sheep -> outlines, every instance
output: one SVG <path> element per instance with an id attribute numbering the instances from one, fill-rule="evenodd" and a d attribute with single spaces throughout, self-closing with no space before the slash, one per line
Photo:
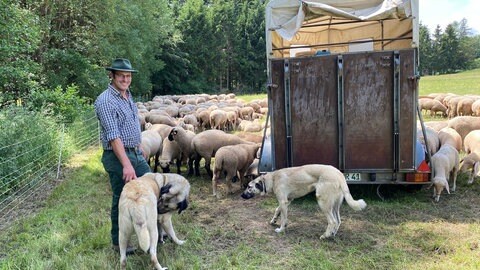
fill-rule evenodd
<path id="1" fill-rule="evenodd" d="M 463 141 L 468 133 L 473 130 L 480 129 L 480 117 L 468 116 L 458 116 L 448 121 L 448 127 L 454 128 L 461 136 Z"/>
<path id="2" fill-rule="evenodd" d="M 162 138 L 166 138 L 170 132 L 172 128 L 171 126 L 164 124 L 156 124 L 146 123 L 145 129 L 148 130 L 154 130 L 158 132 L 161 136 Z"/>
<path id="3" fill-rule="evenodd" d="M 262 143 L 263 139 L 263 137 L 262 135 L 246 132 L 240 132 L 236 133 L 237 136 L 244 140 L 255 143 Z"/>
<path id="4" fill-rule="evenodd" d="M 194 155 L 195 153 L 192 147 L 192 141 L 196 134 L 190 131 L 184 129 L 180 127 L 175 127 L 171 129 L 171 130 L 167 138 L 171 141 L 176 141 L 182 153 L 183 157 L 188 160 L 188 176 L 193 175 L 193 167 Z"/>
<path id="5" fill-rule="evenodd" d="M 473 130 L 466 135 L 464 139 L 464 149 L 467 154 L 474 152 L 479 153 L 480 155 L 480 130 Z"/>
<path id="6" fill-rule="evenodd" d="M 169 173 L 170 171 L 170 165 L 174 163 L 173 162 L 175 159 L 175 163 L 177 167 L 177 174 L 181 174 L 182 153 L 181 150 L 176 141 L 170 141 L 169 138 L 165 137 L 163 141 L 163 147 L 161 155 L 159 159 L 159 163 L 161 168 L 162 168 L 163 173 Z"/>
<path id="7" fill-rule="evenodd" d="M 247 106 L 240 109 L 240 117 L 244 120 L 253 120 L 253 116 L 254 110 L 252 107 L 248 106 Z"/>
<path id="8" fill-rule="evenodd" d="M 227 115 L 225 111 L 218 109 L 217 109 L 210 112 L 210 125 L 212 129 L 219 129 L 224 130 L 227 122 Z"/>
<path id="9" fill-rule="evenodd" d="M 433 129 L 438 132 L 439 131 L 443 128 L 448 127 L 448 120 L 444 120 L 446 121 L 431 121 L 425 122 L 425 126 L 429 127 Z"/>
<path id="10" fill-rule="evenodd" d="M 193 132 L 195 132 L 198 126 L 198 122 L 197 117 L 195 113 L 193 113 L 191 114 L 185 115 L 183 118 L 184 123 L 187 124 L 192 125 L 193 129 Z"/>
<path id="11" fill-rule="evenodd" d="M 205 158 L 205 168 L 209 176 L 212 178 L 213 174 L 210 167 L 211 162 L 211 158 L 214 157 L 216 152 L 220 147 L 228 145 L 234 145 L 244 143 L 251 143 L 241 139 L 235 135 L 226 133 L 220 130 L 212 130 L 214 129 L 204 131 L 196 135 L 192 140 L 192 149 L 195 154 L 195 172 L 196 176 L 200 176 L 199 165 L 201 158 Z"/>
<path id="12" fill-rule="evenodd" d="M 441 112 L 441 116 L 443 117 L 447 117 L 447 107 L 440 102 L 441 101 L 434 100 L 433 103 L 434 103 L 432 106 L 430 110 L 432 116 L 436 116 L 438 112 Z"/>
<path id="13" fill-rule="evenodd" d="M 446 127 L 445 127 L 438 132 L 438 136 L 440 141 L 440 146 L 444 145 L 445 144 L 449 144 L 453 146 L 457 151 L 461 151 L 462 147 L 462 139 L 458 132 L 452 128 Z"/>
<path id="14" fill-rule="evenodd" d="M 141 133 L 141 148 L 145 157 L 150 165 L 150 160 L 153 156 L 154 158 L 154 172 L 157 172 L 158 160 L 161 153 L 162 148 L 163 140 L 159 133 L 157 131 L 153 130 L 146 130 Z"/>
<path id="15" fill-rule="evenodd" d="M 239 119 L 238 118 L 238 114 L 234 111 L 226 111 L 227 117 L 227 129 L 230 130 L 234 130 L 237 128 L 237 124 Z"/>
<path id="16" fill-rule="evenodd" d="M 147 117 L 146 121 L 153 124 L 165 124 L 173 127 L 174 126 L 178 125 L 177 124 L 174 119 L 169 116 L 161 114 L 151 114 Z"/>
<path id="17" fill-rule="evenodd" d="M 478 116 L 480 116 L 480 99 L 476 100 L 472 105 L 472 111 L 473 115 Z"/>
<path id="18" fill-rule="evenodd" d="M 455 191 L 456 187 L 456 183 L 457 173 L 459 169 L 459 154 L 457 150 L 452 146 L 448 144 L 444 144 L 435 155 L 432 156 L 431 165 L 433 170 L 432 177 L 432 186 L 434 184 L 433 197 L 437 203 L 444 188 L 446 189 L 448 194 L 450 194 L 449 185 L 448 181 L 453 177 L 453 184 L 452 191 Z"/>
<path id="19" fill-rule="evenodd" d="M 461 116 L 465 116 L 472 115 L 472 104 L 474 103 L 475 99 L 468 97 L 463 97 L 462 100 L 461 98 L 457 104 L 457 115 Z"/>
<path id="20" fill-rule="evenodd" d="M 247 184 L 244 179 L 245 173 L 256 157 L 260 145 L 256 144 L 237 144 L 235 145 L 231 145 L 220 147 L 215 156 L 214 168 L 213 172 L 212 183 L 213 196 L 217 196 L 217 185 L 222 173 L 224 173 L 227 186 L 227 194 L 232 194 L 232 180 L 238 173 L 240 180 L 240 187 L 243 188 Z"/>
<path id="21" fill-rule="evenodd" d="M 426 147 L 428 146 L 428 151 L 431 155 L 435 154 L 438 150 L 440 146 L 440 143 L 437 132 L 431 128 L 427 127 L 425 127 L 425 132 L 427 137 L 427 141 L 426 142 L 421 129 L 417 129 L 417 137 L 420 142 Z"/>
<path id="22" fill-rule="evenodd" d="M 199 112 L 198 111 L 197 118 L 199 127 L 202 131 L 206 130 L 210 128 L 210 111 L 208 110 L 204 110 Z"/>
<path id="23" fill-rule="evenodd" d="M 460 172 L 465 173 L 468 171 L 470 171 L 468 180 L 468 184 L 472 184 L 474 180 L 474 178 L 480 176 L 480 154 L 475 153 L 477 152 L 473 152 L 469 154 L 463 157 L 463 158 L 460 162 Z"/>
<path id="24" fill-rule="evenodd" d="M 253 159 L 255 160 L 250 165 L 245 173 L 245 178 L 247 183 L 252 180 L 259 176 L 259 172 L 258 168 L 259 164 L 258 151 L 257 153 L 257 158 Z"/>
<path id="25" fill-rule="evenodd" d="M 457 108 L 458 102 L 464 97 L 460 96 L 456 96 L 446 100 L 447 104 L 446 107 L 447 105 L 448 111 L 447 109 L 448 118 L 452 118 L 456 116 L 457 116 Z"/>

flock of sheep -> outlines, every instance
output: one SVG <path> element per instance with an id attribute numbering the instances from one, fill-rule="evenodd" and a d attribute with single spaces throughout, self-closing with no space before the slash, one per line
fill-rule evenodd
<path id="1" fill-rule="evenodd" d="M 436 201 L 438 201 L 441 193 L 445 188 L 449 194 L 449 180 L 452 179 L 453 183 L 452 191 L 455 191 L 457 174 L 460 172 L 469 173 L 469 178 L 468 183 L 471 184 L 475 176 L 479 176 L 480 150 L 480 117 L 464 116 L 459 116 L 447 121 L 442 121 L 442 123 L 426 122 L 427 147 L 431 155 L 432 180 L 434 185 L 434 196 Z M 470 130 L 467 135 L 463 136 L 456 128 L 464 130 Z M 465 152 L 465 155 L 461 160 L 460 157 L 461 150 Z M 420 130 L 418 137 L 423 138 Z"/>
<path id="2" fill-rule="evenodd" d="M 142 148 L 146 156 L 154 161 L 153 170 L 157 171 L 159 165 L 164 172 L 170 172 L 170 165 L 176 165 L 176 173 L 181 173 L 181 163 L 188 163 L 188 175 L 200 175 L 200 159 L 205 159 L 205 168 L 212 180 L 212 187 L 213 195 L 218 195 L 216 191 L 219 180 L 225 177 L 227 185 L 227 193 L 233 193 L 231 182 L 240 179 L 241 186 L 248 184 L 245 180 L 258 175 L 258 155 L 261 144 L 264 125 L 260 120 L 266 115 L 268 106 L 266 98 L 245 102 L 239 99 L 233 94 L 211 95 L 201 94 L 197 95 L 167 96 L 157 96 L 145 103 L 137 102 L 142 129 Z M 211 168 L 211 161 L 214 156 L 215 160 L 212 172 Z"/>
<path id="3" fill-rule="evenodd" d="M 239 99 L 233 94 L 212 95 L 200 94 L 198 95 L 166 96 L 156 96 L 151 102 L 137 103 L 142 129 L 142 147 L 148 159 L 154 160 L 154 172 L 160 166 L 163 172 L 170 172 L 170 165 L 176 165 L 176 172 L 181 173 L 181 163 L 188 163 L 188 175 L 200 175 L 200 160 L 205 159 L 205 168 L 212 181 L 212 194 L 218 196 L 217 185 L 220 179 L 225 178 L 227 193 L 233 192 L 231 183 L 240 178 L 241 187 L 247 184 L 246 180 L 258 175 L 258 155 L 261 144 L 264 125 L 260 120 L 266 115 L 268 106 L 266 98 L 245 102 Z M 430 111 L 433 115 L 439 112 L 450 119 L 425 122 L 425 128 L 423 132 L 419 123 L 417 130 L 417 136 L 431 156 L 432 179 L 434 198 L 438 202 L 443 189 L 450 193 L 449 181 L 453 182 L 452 191 L 456 190 L 456 180 L 458 172 L 469 173 L 468 183 L 472 183 L 475 177 L 480 175 L 480 96 L 459 96 L 452 94 L 433 94 L 419 98 L 419 109 Z M 212 158 L 216 158 L 212 172 L 211 166 Z"/>
<path id="4" fill-rule="evenodd" d="M 458 95 L 450 93 L 444 94 L 436 93 L 424 96 L 420 96 L 418 101 L 418 105 L 420 110 L 425 113 L 430 112 L 430 116 L 435 116 L 439 114 L 444 117 L 452 118 L 456 116 L 470 116 L 468 115 L 480 116 L 480 95 Z"/>

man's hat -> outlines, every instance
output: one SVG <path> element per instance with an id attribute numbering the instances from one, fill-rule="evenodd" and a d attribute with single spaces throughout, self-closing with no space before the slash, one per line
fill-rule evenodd
<path id="1" fill-rule="evenodd" d="M 106 67 L 106 70 L 113 71 L 123 71 L 135 73 L 139 71 L 133 69 L 129 60 L 128 59 L 118 58 L 114 60 L 113 61 L 111 67 Z"/>

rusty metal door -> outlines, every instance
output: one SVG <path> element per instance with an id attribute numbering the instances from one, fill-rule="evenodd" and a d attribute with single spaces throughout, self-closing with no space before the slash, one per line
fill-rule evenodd
<path id="1" fill-rule="evenodd" d="M 268 94 L 272 104 L 271 108 L 274 164 L 276 169 L 314 163 L 332 165 L 344 171 L 387 172 L 396 172 L 404 169 L 413 171 L 414 165 L 416 86 L 409 78 L 414 76 L 415 55 L 413 49 L 398 52 L 388 51 L 300 58 L 271 60 L 271 81 L 274 86 Z"/>

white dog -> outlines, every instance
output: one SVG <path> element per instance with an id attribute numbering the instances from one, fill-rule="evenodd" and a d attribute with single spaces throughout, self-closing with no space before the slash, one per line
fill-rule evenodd
<path id="1" fill-rule="evenodd" d="M 314 191 L 318 204 L 328 221 L 328 225 L 326 230 L 320 239 L 334 237 L 341 223 L 340 216 L 340 207 L 344 199 L 352 209 L 358 211 L 362 210 L 366 207 L 366 203 L 362 199 L 355 201 L 350 194 L 349 189 L 344 176 L 341 172 L 332 166 L 324 165 L 303 165 L 305 166 L 286 168 L 282 169 L 262 175 L 251 181 L 241 196 L 245 199 L 249 199 L 258 194 L 264 195 L 272 191 L 276 195 L 279 205 L 276 209 L 270 224 L 274 225 L 281 214 L 281 227 L 274 230 L 278 233 L 284 231 L 287 225 L 287 215 L 288 205 L 295 199 Z"/>
<path id="2" fill-rule="evenodd" d="M 161 270 L 168 269 L 162 267 L 158 261 L 157 256 L 157 246 L 159 235 L 157 225 L 157 218 L 160 223 L 163 230 L 178 244 L 183 244 L 184 241 L 179 240 L 176 236 L 171 223 L 171 211 L 178 210 L 179 213 L 187 208 L 190 185 L 187 179 L 177 174 L 146 173 L 145 175 L 127 183 L 124 187 L 120 197 L 119 206 L 119 244 L 121 269 L 126 269 L 126 252 L 127 244 L 134 230 L 137 235 L 140 248 L 150 254 L 151 261 L 157 270 Z"/>

